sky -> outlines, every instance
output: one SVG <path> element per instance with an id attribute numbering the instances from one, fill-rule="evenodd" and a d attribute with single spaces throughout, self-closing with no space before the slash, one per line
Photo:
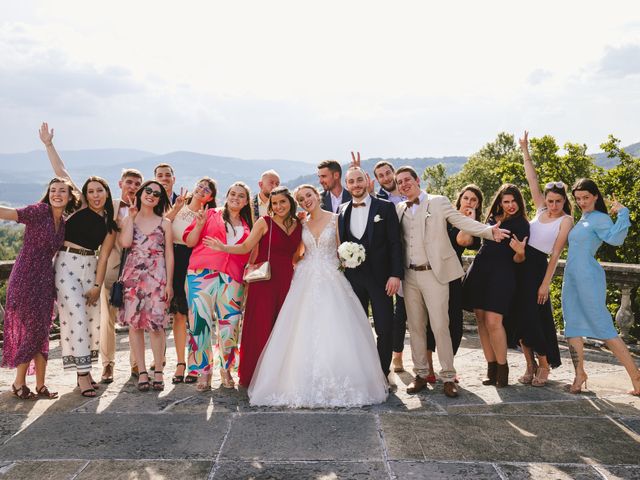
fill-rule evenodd
<path id="1" fill-rule="evenodd" d="M 0 153 L 17 153 L 42 148 L 35 132 L 44 119 L 55 129 L 58 149 L 131 148 L 160 153 L 182 150 L 255 159 L 279 158 L 312 162 L 329 158 L 346 161 L 350 150 L 360 150 L 365 158 L 421 157 L 472 154 L 503 130 L 518 135 L 527 128 L 532 136 L 553 135 L 561 146 L 567 141 L 585 143 L 593 153 L 611 132 L 625 145 L 640 141 L 640 8 L 636 1 L 472 1 L 440 2 L 430 1 L 328 0 L 313 2 L 294 0 L 223 2 L 218 0 L 178 2 L 137 0 L 101 2 L 23 0 L 4 4 L 0 28 Z"/>

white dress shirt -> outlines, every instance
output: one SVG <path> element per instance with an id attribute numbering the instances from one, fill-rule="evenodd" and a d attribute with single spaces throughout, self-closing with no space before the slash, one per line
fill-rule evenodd
<path id="1" fill-rule="evenodd" d="M 353 236 L 358 239 L 362 238 L 365 232 L 371 203 L 371 198 L 368 194 L 362 201 L 366 205 L 363 207 L 354 207 L 352 206 L 350 218 L 350 231 Z M 362 203 L 353 199 L 352 203 Z"/>
<path id="2" fill-rule="evenodd" d="M 333 213 L 337 213 L 338 211 L 339 206 L 343 203 L 342 200 L 342 191 L 343 193 L 342 189 L 338 197 L 334 196 L 332 192 L 331 191 L 329 192 L 331 200 L 332 208 Z"/>
<path id="3" fill-rule="evenodd" d="M 421 205 L 426 199 L 426 194 L 423 192 L 421 192 L 418 198 Z M 414 204 L 410 207 L 411 209 L 411 214 L 414 215 L 418 205 Z"/>

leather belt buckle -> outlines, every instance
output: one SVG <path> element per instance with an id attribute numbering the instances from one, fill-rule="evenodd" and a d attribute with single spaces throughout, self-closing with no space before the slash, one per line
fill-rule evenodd
<path id="1" fill-rule="evenodd" d="M 424 271 L 431 270 L 431 268 L 430 264 L 419 265 L 411 264 L 410 263 L 409 268 L 415 271 Z"/>
<path id="2" fill-rule="evenodd" d="M 65 246 L 60 247 L 60 251 L 71 253 L 84 256 L 95 256 L 95 251 L 93 250 L 77 248 Z"/>

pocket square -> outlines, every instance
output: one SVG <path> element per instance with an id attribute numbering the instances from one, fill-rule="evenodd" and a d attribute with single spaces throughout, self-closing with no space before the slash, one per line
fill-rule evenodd
<path id="1" fill-rule="evenodd" d="M 376 214 L 378 215 L 375 215 L 374 220 L 373 218 L 374 223 L 376 223 L 382 221 L 383 219 L 383 218 L 379 216 L 381 215 Z"/>

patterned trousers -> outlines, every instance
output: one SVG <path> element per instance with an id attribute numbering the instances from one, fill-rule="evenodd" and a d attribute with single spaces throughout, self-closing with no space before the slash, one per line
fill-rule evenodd
<path id="1" fill-rule="evenodd" d="M 188 318 L 189 371 L 209 374 L 215 357 L 215 367 L 228 369 L 239 366 L 239 353 L 238 344 L 241 325 L 242 311 L 241 309 L 245 286 L 224 273 L 207 269 L 187 271 L 187 293 L 189 309 Z M 213 332 L 217 333 L 214 348 L 212 339 Z"/>
<path id="2" fill-rule="evenodd" d="M 55 272 L 55 282 L 57 294 L 57 306 L 60 322 L 61 343 L 63 364 L 64 370 L 75 370 L 79 372 L 86 372 L 91 370 L 92 363 L 97 363 L 100 332 L 100 303 L 93 305 L 87 305 L 83 295 L 92 288 L 95 282 L 97 262 L 97 258 L 93 256 L 86 256 L 60 251 L 57 255 L 54 266 Z"/>

